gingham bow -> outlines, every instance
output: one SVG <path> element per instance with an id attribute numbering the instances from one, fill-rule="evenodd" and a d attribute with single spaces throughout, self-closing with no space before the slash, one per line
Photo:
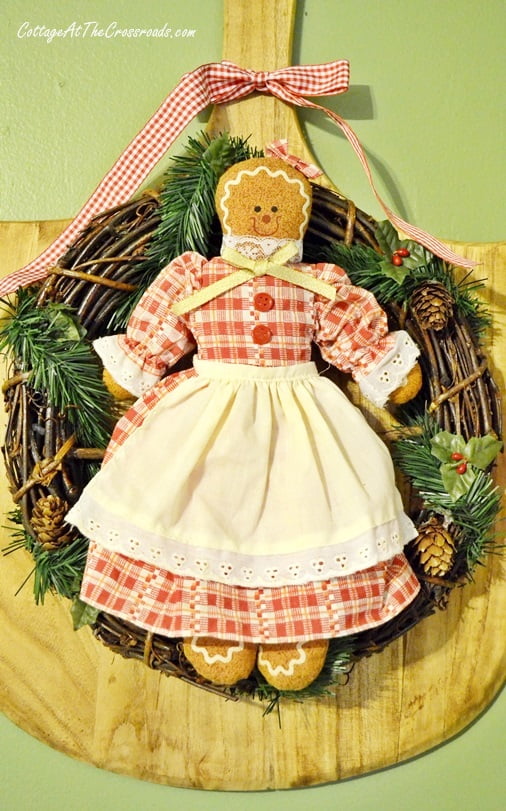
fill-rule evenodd
<path id="1" fill-rule="evenodd" d="M 210 103 L 220 104 L 243 98 L 255 91 L 272 95 L 292 104 L 305 106 L 303 96 L 319 96 L 335 95 L 346 92 L 349 86 L 350 67 L 348 60 L 340 60 L 317 65 L 292 66 L 271 71 L 255 71 L 240 67 L 231 62 L 212 63 L 202 66 L 209 92 Z"/>
<path id="2" fill-rule="evenodd" d="M 144 127 L 127 147 L 67 228 L 45 251 L 23 268 L 0 280 L 0 296 L 45 278 L 48 268 L 54 265 L 78 234 L 94 216 L 131 198 L 154 167 L 191 120 L 211 103 L 219 104 L 241 99 L 255 91 L 270 94 L 290 104 L 321 110 L 338 125 L 352 146 L 362 165 L 375 195 L 390 221 L 401 231 L 450 263 L 470 268 L 477 264 L 454 253 L 438 240 L 406 222 L 387 207 L 375 189 L 369 165 L 357 137 L 347 122 L 335 113 L 309 100 L 305 96 L 335 95 L 347 91 L 349 81 L 349 64 L 345 59 L 317 65 L 293 66 L 269 72 L 247 70 L 227 61 L 205 64 L 184 75 Z"/>
<path id="3" fill-rule="evenodd" d="M 313 179 L 322 175 L 322 171 L 317 167 L 288 152 L 288 143 L 287 139 L 280 139 L 265 146 L 265 155 L 280 158 L 290 165 L 297 169 L 307 177 Z"/>

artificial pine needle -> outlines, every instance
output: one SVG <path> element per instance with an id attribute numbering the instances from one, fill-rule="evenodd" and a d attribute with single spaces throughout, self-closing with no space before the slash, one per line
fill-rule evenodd
<path id="1" fill-rule="evenodd" d="M 50 303 L 43 307 L 36 307 L 36 291 L 20 289 L 16 304 L 6 303 L 7 313 L 0 325 L 0 351 L 9 350 L 16 359 L 21 371 L 30 372 L 28 382 L 33 390 L 43 393 L 47 404 L 54 407 L 68 419 L 80 443 L 89 447 L 106 447 L 112 426 L 110 416 L 112 401 L 101 379 L 101 369 L 97 356 L 89 344 L 84 339 L 84 332 L 75 317 L 71 308 L 62 304 Z"/>
<path id="2" fill-rule="evenodd" d="M 187 151 L 184 155 L 172 157 L 171 165 L 165 175 L 160 195 L 160 222 L 149 245 L 145 260 L 137 265 L 130 281 L 137 286 L 136 292 L 127 296 L 111 318 L 110 327 L 113 331 L 123 329 L 133 309 L 146 289 L 166 264 L 186 251 L 195 251 L 209 258 L 214 249 L 219 250 L 218 235 L 220 231 L 215 211 L 214 198 L 216 186 L 221 174 L 232 164 L 262 154 L 247 144 L 247 140 L 225 134 L 213 139 L 206 133 L 202 133 L 196 138 L 189 138 Z"/>
<path id="3" fill-rule="evenodd" d="M 501 499 L 499 491 L 488 472 L 479 470 L 467 493 L 455 501 L 446 490 L 440 472 L 440 461 L 432 454 L 430 441 L 440 430 L 437 422 L 426 414 L 417 423 L 422 427 L 422 432 L 415 435 L 408 435 L 394 444 L 393 457 L 399 467 L 410 479 L 412 485 L 422 498 L 426 511 L 446 516 L 457 529 L 458 543 L 456 565 L 464 558 L 466 563 L 467 576 L 472 577 L 473 569 L 482 562 L 485 556 L 496 548 L 493 538 L 493 527 L 499 512 Z"/>
<path id="4" fill-rule="evenodd" d="M 348 246 L 342 243 L 335 242 L 325 248 L 321 257 L 342 267 L 348 274 L 353 284 L 370 290 L 381 305 L 386 306 L 393 303 L 402 306 L 408 301 L 414 290 L 424 282 L 435 281 L 442 283 L 448 290 L 454 301 L 457 313 L 468 321 L 471 330 L 476 339 L 480 340 L 491 324 L 490 314 L 476 293 L 484 287 L 483 281 L 468 281 L 467 277 L 457 283 L 449 266 L 442 260 L 431 254 L 426 254 L 427 263 L 409 271 L 401 284 L 383 273 L 380 266 L 383 257 L 373 249 L 359 244 Z"/>

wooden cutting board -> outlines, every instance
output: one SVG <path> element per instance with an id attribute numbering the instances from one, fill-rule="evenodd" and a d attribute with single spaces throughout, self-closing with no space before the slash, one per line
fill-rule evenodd
<path id="1" fill-rule="evenodd" d="M 488 705 L 502 686 L 506 669 L 506 559 L 495 556 L 477 573 L 476 582 L 452 595 L 449 610 L 427 619 L 381 654 L 358 663 L 347 686 L 339 689 L 334 697 L 312 702 L 283 704 L 279 715 L 262 716 L 263 706 L 253 701 L 231 702 L 153 672 L 140 663 L 124 661 L 94 640 L 88 629 L 73 633 L 67 602 L 49 596 L 43 608 L 34 606 L 29 586 L 13 596 L 32 568 L 29 557 L 19 553 L 0 559 L 0 709 L 27 732 L 63 752 L 106 769 L 174 786 L 228 790 L 254 790 L 308 786 L 361 774 L 400 762 L 443 742 L 470 724 Z M 226 0 L 224 56 L 248 68 L 273 69 L 290 63 L 295 0 L 257 0 L 256 4 Z M 252 132 L 252 140 L 260 146 L 276 137 L 288 137 L 292 151 L 314 161 L 305 145 L 294 112 L 283 103 L 259 96 L 220 110 L 212 117 L 212 127 L 243 135 Z M 488 277 L 486 296 L 494 314 L 496 328 L 490 350 L 496 380 L 501 386 L 506 365 L 506 273 L 506 244 L 461 244 L 451 246 L 482 263 Z M 4 275 L 25 264 L 63 230 L 64 222 L 0 223 L 0 266 Z M 2 515 L 12 509 L 5 480 L 2 476 L 0 494 Z M 505 488 L 506 466 L 502 457 L 498 467 L 498 483 Z M 4 528 L 0 545 L 6 546 L 9 535 Z"/>

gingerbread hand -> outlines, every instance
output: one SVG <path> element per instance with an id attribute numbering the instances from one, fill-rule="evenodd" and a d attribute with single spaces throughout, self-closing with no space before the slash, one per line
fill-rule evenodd
<path id="1" fill-rule="evenodd" d="M 135 396 L 116 382 L 108 370 L 104 368 L 103 375 L 103 381 L 107 389 L 115 400 L 124 400 L 131 399 Z"/>
<path id="2" fill-rule="evenodd" d="M 400 405 L 406 403 L 415 397 L 418 393 L 422 385 L 422 375 L 420 366 L 417 362 L 414 367 L 409 372 L 405 383 L 392 392 L 389 397 L 389 403 L 396 405 Z"/>

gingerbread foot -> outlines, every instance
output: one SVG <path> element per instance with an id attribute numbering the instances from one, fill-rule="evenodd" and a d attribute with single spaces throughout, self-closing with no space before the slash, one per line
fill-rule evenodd
<path id="1" fill-rule="evenodd" d="M 257 667 L 264 677 L 271 685 L 280 690 L 299 690 L 303 689 L 313 682 L 319 674 L 324 664 L 328 648 L 328 640 L 324 639 L 304 642 L 282 644 L 264 645 L 260 646 L 257 661 Z"/>
<path id="2" fill-rule="evenodd" d="M 228 640 L 221 640 L 208 637 L 194 637 L 184 641 L 184 655 L 202 677 L 216 684 L 228 686 L 248 677 L 254 668 L 257 650 L 256 645 L 239 642 L 232 642 Z"/>

